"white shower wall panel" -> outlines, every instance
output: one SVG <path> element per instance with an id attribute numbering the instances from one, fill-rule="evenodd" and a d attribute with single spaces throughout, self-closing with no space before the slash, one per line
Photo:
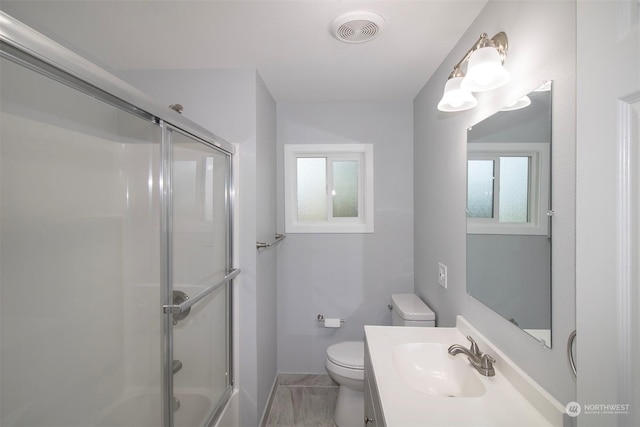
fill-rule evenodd
<path id="1" fill-rule="evenodd" d="M 149 134 L 149 129 L 134 129 L 135 121 L 120 125 L 122 132 L 137 137 L 137 142 L 122 145 L 123 161 L 123 175 L 126 181 L 126 212 L 124 223 L 123 261 L 124 265 L 122 305 L 124 318 L 122 323 L 124 328 L 122 350 L 125 363 L 125 377 L 123 393 L 128 394 L 150 390 L 160 390 L 161 378 L 157 371 L 160 365 L 161 316 L 160 305 L 160 218 L 159 183 L 160 147 L 158 143 L 143 143 L 144 140 L 160 140 L 159 129 L 153 130 L 155 134 Z M 128 125 L 127 130 L 121 128 Z"/>
<path id="2" fill-rule="evenodd" d="M 118 197 L 123 187 L 119 165 L 120 147 L 104 139 L 3 112 L 2 117 L 2 284 L 2 415 L 11 426 L 11 417 L 22 420 L 18 425 L 77 425 L 99 409 L 104 401 L 116 398 L 123 387 L 123 318 L 122 314 L 123 240 L 122 202 Z M 56 411 L 71 400 L 78 408 L 70 414 Z M 88 167 L 92 169 L 91 179 L 79 179 Z M 101 378 L 98 388 L 94 386 L 96 378 Z"/>
<path id="3" fill-rule="evenodd" d="M 157 126 L 8 62 L 2 59 L 0 134 L 1 154 L 0 178 L 1 234 L 1 307 L 0 424 L 4 426 L 92 426 L 101 410 L 122 398 L 132 387 L 149 386 L 158 381 L 160 348 L 158 276 L 159 266 L 159 216 L 157 202 L 157 154 L 159 150 L 159 131 Z M 142 282 L 146 289 L 131 287 Z"/>

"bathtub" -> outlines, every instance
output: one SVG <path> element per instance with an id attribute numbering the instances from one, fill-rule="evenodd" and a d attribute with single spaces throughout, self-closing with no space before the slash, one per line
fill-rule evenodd
<path id="1" fill-rule="evenodd" d="M 131 396 L 116 403 L 106 410 L 95 425 L 99 427 L 157 427 L 162 425 L 162 412 L 160 395 L 156 393 L 142 393 Z M 180 408 L 174 412 L 174 427 L 200 427 L 212 408 L 212 401 L 204 394 L 191 392 L 175 393 L 176 398 L 180 401 Z"/>

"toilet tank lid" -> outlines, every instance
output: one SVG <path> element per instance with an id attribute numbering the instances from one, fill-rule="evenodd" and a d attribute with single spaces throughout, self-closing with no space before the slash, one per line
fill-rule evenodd
<path id="1" fill-rule="evenodd" d="M 421 321 L 435 321 L 435 314 L 416 294 L 393 294 L 391 295 L 393 309 L 396 310 L 400 317 L 406 320 Z"/>

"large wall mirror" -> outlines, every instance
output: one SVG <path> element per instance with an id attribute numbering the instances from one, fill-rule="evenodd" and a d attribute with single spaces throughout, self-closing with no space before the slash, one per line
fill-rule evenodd
<path id="1" fill-rule="evenodd" d="M 467 175 L 467 292 L 472 296 L 535 338 L 547 347 L 551 347 L 551 215 L 550 197 L 551 113 L 551 81 L 544 81 L 540 86 L 469 129 L 467 141 L 468 164 Z"/>

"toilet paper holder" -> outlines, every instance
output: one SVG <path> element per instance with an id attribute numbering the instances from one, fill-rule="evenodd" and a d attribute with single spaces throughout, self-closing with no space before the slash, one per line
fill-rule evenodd
<path id="1" fill-rule="evenodd" d="M 317 317 L 317 321 L 320 322 L 324 322 L 325 320 L 325 319 L 324 315 L 320 314 L 318 314 Z M 344 319 L 340 319 L 340 323 L 343 324 L 345 323 L 345 321 Z"/>

